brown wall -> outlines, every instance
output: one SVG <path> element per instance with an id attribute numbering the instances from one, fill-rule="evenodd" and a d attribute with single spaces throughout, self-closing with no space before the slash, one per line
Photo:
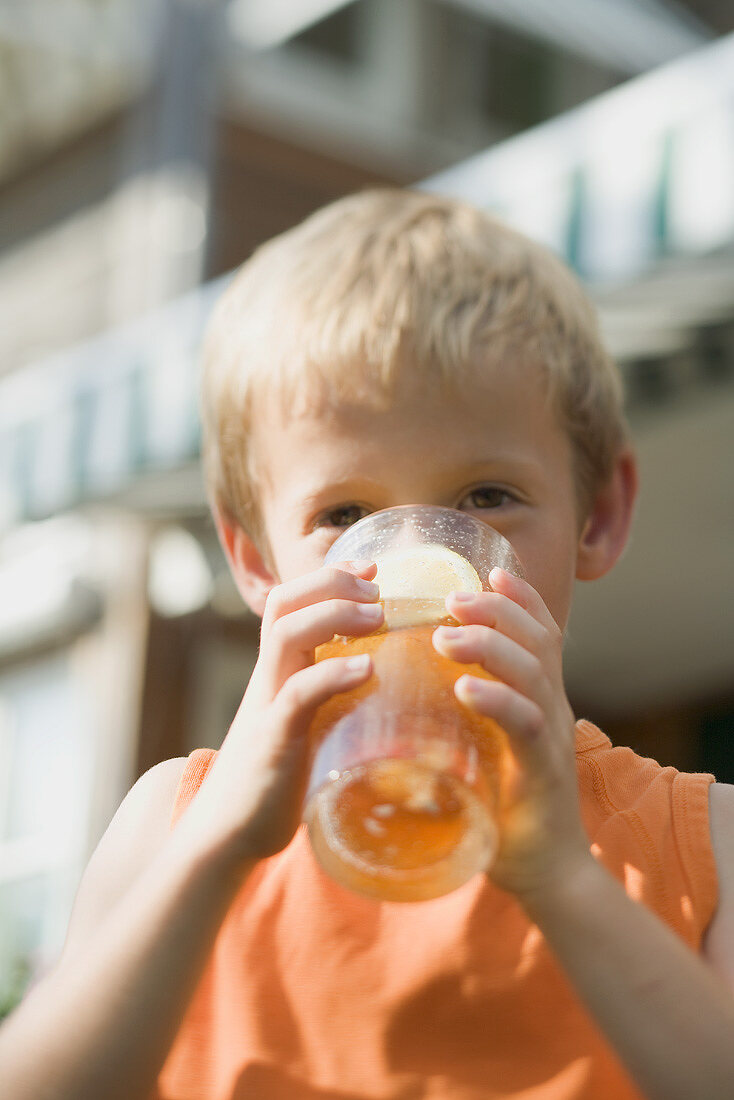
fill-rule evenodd
<path id="1" fill-rule="evenodd" d="M 165 618 L 153 613 L 150 618 L 138 746 L 137 776 L 163 759 L 186 755 L 195 747 L 218 748 L 227 732 L 246 687 L 257 652 L 260 622 L 250 615 L 236 619 L 224 618 L 207 609 L 193 614 L 176 618 Z M 212 675 L 212 664 L 220 666 L 216 676 Z"/>
<path id="2" fill-rule="evenodd" d="M 340 160 L 228 120 L 222 120 L 218 125 L 213 174 L 211 237 L 207 269 L 209 277 L 228 271 L 243 262 L 260 243 L 294 225 L 319 207 L 348 193 L 367 187 L 409 182 L 386 169 L 371 172 Z"/>

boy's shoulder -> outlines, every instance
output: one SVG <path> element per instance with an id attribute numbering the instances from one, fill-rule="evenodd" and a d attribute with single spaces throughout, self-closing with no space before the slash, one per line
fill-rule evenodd
<path id="1" fill-rule="evenodd" d="M 715 848 L 719 850 L 722 856 L 727 855 L 734 861 L 734 785 L 714 781 L 709 788 L 709 807 L 712 836 Z"/>
<path id="2" fill-rule="evenodd" d="M 709 816 L 712 844 L 716 865 L 718 885 L 718 900 L 716 910 L 705 936 L 703 946 L 704 954 L 720 975 L 724 977 L 734 987 L 734 786 L 722 783 L 711 783 L 709 790 Z"/>
<path id="3" fill-rule="evenodd" d="M 75 954 L 77 947 L 83 948 L 91 931 L 127 890 L 165 841 L 170 832 L 170 822 L 176 794 L 187 760 L 182 757 L 165 760 L 152 767 L 139 778 L 123 800 L 94 851 L 82 877 L 75 901 L 60 963 L 64 963 Z"/>

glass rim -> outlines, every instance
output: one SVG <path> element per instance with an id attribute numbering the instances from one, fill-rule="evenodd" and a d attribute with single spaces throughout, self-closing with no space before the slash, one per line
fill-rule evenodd
<path id="1" fill-rule="evenodd" d="M 409 521 L 413 516 L 429 530 L 417 531 L 417 543 L 429 544 L 430 527 L 435 526 L 437 536 L 434 542 L 445 545 L 471 560 L 474 554 L 466 552 L 470 543 L 475 543 L 474 547 L 501 559 L 502 567 L 517 576 L 524 577 L 524 569 L 510 541 L 489 523 L 460 510 L 436 505 L 422 505 L 406 504 L 380 509 L 365 516 L 344 530 L 329 548 L 324 558 L 324 564 L 332 564 L 336 562 L 363 559 L 366 555 L 359 542 L 370 540 L 370 528 L 375 528 L 375 538 L 379 537 L 382 531 L 388 536 L 391 524 L 385 525 L 385 519 L 395 518 L 395 530 L 400 529 L 400 520 Z M 465 549 L 458 548 L 460 542 Z"/>

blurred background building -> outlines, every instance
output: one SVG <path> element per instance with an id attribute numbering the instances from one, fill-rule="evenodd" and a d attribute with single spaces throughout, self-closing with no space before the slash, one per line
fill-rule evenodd
<path id="1" fill-rule="evenodd" d="M 549 244 L 575 267 L 598 303 L 606 339 L 626 375 L 630 418 L 642 465 L 642 500 L 632 545 L 609 579 L 580 589 L 566 650 L 567 678 L 576 711 L 605 725 L 610 735 L 665 763 L 734 781 L 734 624 L 731 577 L 734 479 L 734 12 L 724 0 L 132 0 L 0 0 L 0 1012 L 58 955 L 80 873 L 123 796 L 139 774 L 160 759 L 221 742 L 255 660 L 259 624 L 244 609 L 229 577 L 207 511 L 198 459 L 197 348 L 208 311 L 231 271 L 261 242 L 335 197 L 374 184 L 411 184 L 467 198 Z"/>

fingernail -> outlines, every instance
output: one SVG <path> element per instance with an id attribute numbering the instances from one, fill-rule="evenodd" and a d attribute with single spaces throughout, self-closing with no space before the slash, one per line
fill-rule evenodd
<path id="1" fill-rule="evenodd" d="M 350 657 L 346 662 L 345 667 L 349 672 L 358 673 L 366 671 L 370 663 L 370 658 L 368 654 L 361 655 Z"/>
<path id="2" fill-rule="evenodd" d="M 356 585 L 360 591 L 372 598 L 377 598 L 379 594 L 379 587 L 376 583 L 360 578 L 356 578 Z"/>
<path id="3" fill-rule="evenodd" d="M 376 621 L 383 617 L 383 610 L 381 604 L 362 604 L 358 606 L 358 613 L 370 621 Z"/>
<path id="4" fill-rule="evenodd" d="M 445 626 L 440 626 L 438 629 L 443 637 L 450 639 L 461 637 L 462 632 L 461 628 Z"/>
<path id="5" fill-rule="evenodd" d="M 464 675 L 457 680 L 455 686 L 455 691 L 461 695 L 476 696 L 481 692 L 482 688 L 481 683 L 475 678 L 468 675 Z"/>
<path id="6" fill-rule="evenodd" d="M 469 603 L 473 602 L 475 598 L 475 594 L 463 592 L 453 592 L 449 594 L 454 601 L 464 603 Z"/>
<path id="7" fill-rule="evenodd" d="M 496 579 L 501 579 L 502 577 L 511 576 L 507 571 L 498 566 L 496 566 L 490 571 L 489 575 L 490 583 L 493 577 Z"/>

